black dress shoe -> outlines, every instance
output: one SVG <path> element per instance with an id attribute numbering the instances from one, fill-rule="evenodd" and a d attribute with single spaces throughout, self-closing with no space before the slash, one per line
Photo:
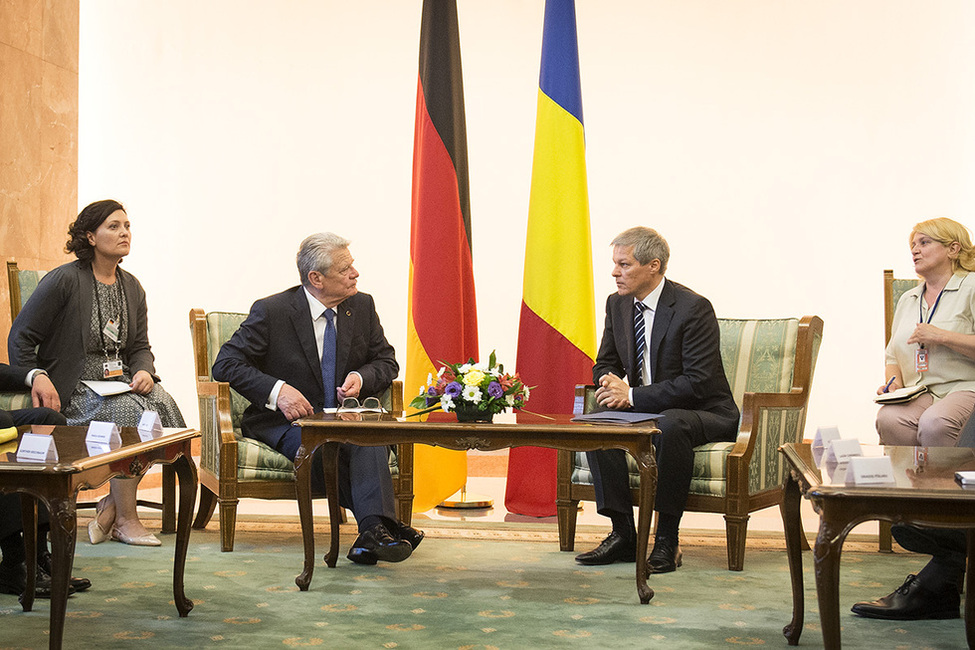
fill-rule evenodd
<path id="1" fill-rule="evenodd" d="M 52 574 L 51 565 L 51 556 L 48 551 L 37 557 L 37 568 L 44 573 L 50 578 Z M 86 578 L 69 577 L 69 586 L 76 592 L 81 592 L 86 590 L 91 587 L 91 581 Z"/>
<path id="2" fill-rule="evenodd" d="M 873 601 L 856 603 L 852 608 L 853 613 L 863 617 L 891 620 L 952 619 L 960 618 L 960 597 L 954 586 L 937 592 L 929 590 L 920 584 L 916 575 L 910 574 L 902 585 L 889 595 Z"/>
<path id="3" fill-rule="evenodd" d="M 8 565 L 0 564 L 0 593 L 20 596 L 26 589 L 26 564 L 22 562 L 14 565 Z M 38 566 L 35 583 L 35 598 L 47 599 L 51 598 L 51 579 Z M 68 594 L 74 593 L 74 589 L 69 583 Z"/>
<path id="4" fill-rule="evenodd" d="M 425 535 L 423 531 L 417 530 L 408 525 L 398 522 L 396 530 L 393 533 L 394 537 L 400 540 L 408 542 L 410 544 L 412 551 L 416 549 L 423 539 Z"/>
<path id="5" fill-rule="evenodd" d="M 412 547 L 408 541 L 396 539 L 392 536 L 384 525 L 380 523 L 373 526 L 359 534 L 347 556 L 352 561 L 359 564 L 374 565 L 378 560 L 393 562 L 398 562 L 406 559 L 412 554 Z"/>
<path id="6" fill-rule="evenodd" d="M 575 560 L 579 563 L 585 565 L 605 565 L 617 562 L 635 562 L 635 541 L 631 539 L 625 539 L 614 530 L 602 541 L 596 549 L 576 556 Z"/>
<path id="7" fill-rule="evenodd" d="M 682 553 L 677 539 L 666 537 L 659 537 L 655 539 L 654 546 L 647 562 L 648 573 L 655 574 L 672 572 L 682 565 Z"/>

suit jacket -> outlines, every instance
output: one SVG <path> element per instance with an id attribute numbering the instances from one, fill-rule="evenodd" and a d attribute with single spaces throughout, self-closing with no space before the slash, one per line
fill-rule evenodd
<path id="1" fill-rule="evenodd" d="M 714 439 L 726 439 L 738 424 L 739 411 L 733 399 L 720 356 L 718 323 L 709 300 L 683 286 L 665 279 L 649 339 L 652 384 L 635 387 L 633 391 L 634 411 L 660 413 L 669 409 L 681 409 L 706 411 L 720 417 L 722 424 Z M 633 297 L 613 294 L 607 299 L 605 327 L 593 372 L 595 384 L 603 374 L 611 372 L 621 377 L 625 375 L 632 386 L 636 381 L 636 348 L 633 321 Z"/>
<path id="2" fill-rule="evenodd" d="M 26 381 L 27 376 L 33 368 L 21 367 L 0 363 L 0 390 L 5 391 L 29 391 L 30 387 L 27 386 Z"/>
<path id="3" fill-rule="evenodd" d="M 321 364 L 307 298 L 302 287 L 298 286 L 254 302 L 248 316 L 234 335 L 220 349 L 211 371 L 216 381 L 226 381 L 251 403 L 242 417 L 242 431 L 245 436 L 258 439 L 275 448 L 291 422 L 278 410 L 269 410 L 265 405 L 276 382 L 281 379 L 301 392 L 317 412 L 324 408 L 324 389 L 321 374 Z M 378 396 L 396 377 L 399 369 L 392 346 L 386 340 L 372 297 L 358 292 L 337 306 L 336 385 L 340 386 L 349 372 L 356 371 L 362 376 L 361 396 Z"/>
<path id="4" fill-rule="evenodd" d="M 91 314 L 94 291 L 94 280 L 90 262 L 77 260 L 56 268 L 44 276 L 12 325 L 8 339 L 8 355 L 11 363 L 32 368 L 42 368 L 47 371 L 59 394 L 62 404 L 67 404 L 81 377 L 84 367 L 85 356 L 91 336 Z M 132 274 L 120 268 L 119 272 L 127 303 L 127 336 L 121 357 L 133 375 L 144 369 L 158 382 L 154 366 L 154 358 L 148 341 L 146 296 L 141 284 Z"/>

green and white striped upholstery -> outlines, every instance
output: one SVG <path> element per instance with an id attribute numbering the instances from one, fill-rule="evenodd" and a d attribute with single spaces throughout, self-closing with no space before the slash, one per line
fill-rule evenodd
<path id="1" fill-rule="evenodd" d="M 799 319 L 718 319 L 720 331 L 720 346 L 723 365 L 736 403 L 741 409 L 744 393 L 788 393 L 792 385 Z M 762 432 L 749 467 L 749 492 L 753 493 L 782 485 L 784 468 L 778 457 L 778 448 L 782 443 L 801 440 L 800 423 L 804 422 L 804 409 L 790 408 L 764 408 L 758 428 Z M 690 494 L 721 496 L 726 495 L 726 471 L 728 455 L 735 446 L 734 441 L 704 444 L 695 449 L 694 468 Z M 592 485 L 592 480 L 585 454 L 577 453 L 571 482 Z M 639 487 L 639 474 L 634 460 L 629 457 L 631 487 Z M 818 347 L 818 341 L 812 357 L 814 365 Z"/>
<path id="2" fill-rule="evenodd" d="M 30 297 L 36 288 L 40 280 L 48 272 L 45 270 L 18 270 L 18 280 L 20 292 L 20 308 L 24 305 Z"/>
<path id="3" fill-rule="evenodd" d="M 11 313 L 19 312 L 23 305 L 34 291 L 39 281 L 47 272 L 43 270 L 18 270 L 14 271 L 8 270 L 8 273 L 16 273 L 16 280 L 19 291 L 19 300 L 16 305 L 12 304 Z M 30 391 L 25 387 L 24 391 L 0 392 L 0 410 L 8 411 L 29 408 L 33 407 Z M 12 292 L 11 302 L 17 300 L 18 296 Z"/>

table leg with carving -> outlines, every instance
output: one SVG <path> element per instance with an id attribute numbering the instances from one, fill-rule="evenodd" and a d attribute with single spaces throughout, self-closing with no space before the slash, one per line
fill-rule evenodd
<path id="1" fill-rule="evenodd" d="M 841 633 L 839 614 L 839 588 L 840 560 L 842 545 L 848 531 L 848 526 L 839 525 L 831 519 L 829 504 L 821 504 L 821 522 L 814 550 L 814 562 L 820 618 L 824 647 L 829 649 L 841 647 L 840 637 Z"/>
<path id="2" fill-rule="evenodd" d="M 648 604 L 654 596 L 654 590 L 647 585 L 648 571 L 647 559 L 648 555 L 648 543 L 656 489 L 657 472 L 652 445 L 646 441 L 641 441 L 636 454 L 634 454 L 640 473 L 641 486 L 639 494 L 639 504 L 636 559 L 636 571 L 637 589 L 641 604 Z"/>
<path id="3" fill-rule="evenodd" d="M 173 582 L 174 600 L 180 617 L 186 617 L 193 608 L 193 602 L 185 596 L 184 587 L 184 576 L 186 559 L 189 543 L 191 521 L 196 498 L 198 480 L 196 466 L 189 457 L 190 450 L 189 443 L 186 443 L 184 451 L 171 465 L 178 481 L 179 491 L 179 509 L 177 514 L 176 539 L 174 554 L 174 578 Z"/>
<path id="4" fill-rule="evenodd" d="M 47 503 L 50 513 L 50 526 L 52 561 L 50 630 L 49 648 L 62 648 L 63 633 L 68 595 L 69 579 L 72 569 L 75 547 L 77 522 L 76 515 L 76 499 L 73 492 L 68 496 L 56 496 L 48 498 Z M 29 556 L 36 555 L 36 548 L 28 557 L 28 564 L 36 563 L 36 558 L 32 561 Z M 68 490 L 58 491 L 67 494 Z"/>
<path id="5" fill-rule="evenodd" d="M 302 445 L 298 449 L 294 463 L 296 478 L 296 495 L 302 534 L 304 555 L 303 570 L 295 580 L 296 584 L 301 591 L 307 591 L 314 571 L 314 532 L 310 480 L 310 473 L 313 464 L 308 450 Z"/>
<path id="6" fill-rule="evenodd" d="M 802 568 L 802 553 L 800 537 L 802 533 L 800 510 L 801 496 L 800 486 L 790 471 L 784 486 L 783 504 L 781 508 L 792 589 L 793 607 L 793 616 L 791 622 L 783 628 L 783 633 L 791 647 L 798 645 L 804 622 L 804 594 Z"/>

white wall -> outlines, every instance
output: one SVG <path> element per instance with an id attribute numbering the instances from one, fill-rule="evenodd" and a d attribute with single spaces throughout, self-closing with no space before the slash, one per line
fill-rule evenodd
<path id="1" fill-rule="evenodd" d="M 673 256 L 668 276 L 711 298 L 720 317 L 821 315 L 826 324 L 807 427 L 836 423 L 844 434 L 875 442 L 871 396 L 882 379 L 882 268 L 911 275 L 906 239 L 915 221 L 944 214 L 974 223 L 975 7 L 964 0 L 822 0 L 578 0 L 578 18 L 598 315 L 611 290 L 608 240 L 636 223 L 655 227 L 669 239 Z M 332 229 L 352 239 L 362 290 L 375 294 L 390 342 L 405 350 L 410 191 L 420 0 L 352 3 L 335 0 L 83 0 L 81 6 L 79 203 L 113 196 L 127 205 L 134 229 L 134 248 L 125 265 L 141 279 L 149 295 L 151 337 L 159 371 L 190 422 L 197 421 L 186 313 L 192 307 L 246 311 L 253 300 L 298 283 L 293 260 L 298 241 L 311 232 Z M 458 0 L 467 109 L 475 262 L 482 358 L 496 348 L 502 362 L 515 359 L 543 12 L 543 0 Z"/>

